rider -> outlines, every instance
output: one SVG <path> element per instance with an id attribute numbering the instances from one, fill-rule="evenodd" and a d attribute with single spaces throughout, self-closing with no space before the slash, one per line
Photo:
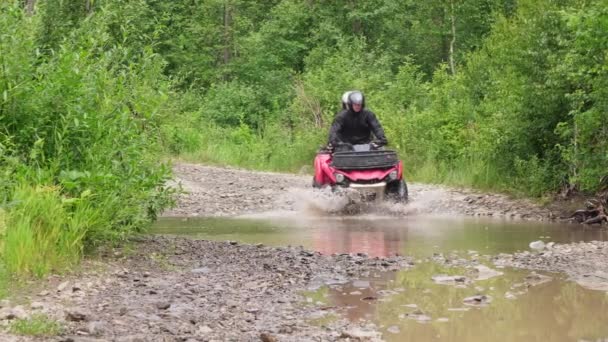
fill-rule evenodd
<path id="1" fill-rule="evenodd" d="M 372 142 L 372 133 L 376 137 L 377 141 L 376 145 L 381 146 L 388 144 L 382 127 L 373 112 L 365 109 L 365 100 L 363 94 L 359 91 L 345 92 L 342 98 L 343 109 L 336 115 L 329 132 L 329 143 L 330 147 L 339 145 L 340 143 L 357 144 L 367 144 Z"/>

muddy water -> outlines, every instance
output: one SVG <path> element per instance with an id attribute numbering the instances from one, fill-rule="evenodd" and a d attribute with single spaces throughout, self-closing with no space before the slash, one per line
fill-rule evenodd
<path id="1" fill-rule="evenodd" d="M 608 240 L 608 232 L 597 228 L 582 229 L 580 225 L 563 225 L 535 223 L 515 223 L 508 221 L 491 220 L 426 218 L 422 217 L 408 218 L 400 218 L 376 216 L 303 218 L 293 214 L 284 214 L 261 219 L 255 218 L 232 219 L 218 218 L 161 218 L 153 228 L 154 233 L 187 235 L 199 238 L 217 240 L 235 240 L 247 243 L 260 243 L 279 246 L 290 245 L 301 245 L 327 254 L 364 252 L 372 256 L 384 256 L 397 254 L 427 256 L 435 252 L 465 251 L 474 250 L 482 254 L 495 254 L 520 250 L 527 250 L 530 242 L 540 240 L 561 243 L 597 240 Z"/>
<path id="2" fill-rule="evenodd" d="M 529 271 L 496 268 L 484 255 L 493 255 L 529 249 L 528 244 L 535 240 L 552 241 L 561 243 L 608 239 L 608 232 L 597 229 L 583 229 L 579 226 L 513 222 L 492 220 L 425 218 L 397 218 L 372 216 L 352 218 L 305 218 L 287 214 L 259 219 L 199 219 L 163 218 L 154 226 L 154 232 L 164 234 L 183 234 L 198 238 L 218 240 L 235 240 L 247 243 L 261 243 L 271 245 L 300 245 L 325 253 L 366 253 L 372 256 L 382 256 L 398 254 L 418 256 L 419 260 L 415 268 L 395 273 L 375 274 L 348 284 L 329 286 L 307 293 L 310 302 L 337 307 L 339 313 L 353 320 L 371 320 L 379 325 L 385 339 L 392 341 L 595 341 L 608 338 L 608 292 L 587 290 L 557 274 L 550 274 L 551 280 L 542 284 L 526 281 Z M 476 280 L 467 262 L 460 267 L 449 267 L 431 260 L 437 254 L 456 255 L 463 260 L 476 260 L 504 274 L 488 279 Z M 438 275 L 462 275 L 467 277 L 467 282 L 448 285 L 435 283 L 432 278 Z M 482 294 L 490 302 L 475 306 L 464 302 L 465 298 Z"/>

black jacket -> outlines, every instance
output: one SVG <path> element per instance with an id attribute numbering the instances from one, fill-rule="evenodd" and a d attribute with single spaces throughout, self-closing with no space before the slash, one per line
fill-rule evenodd
<path id="1" fill-rule="evenodd" d="M 372 139 L 371 133 L 377 138 L 379 144 L 384 145 L 388 143 L 382 127 L 376 117 L 374 113 L 366 109 L 363 109 L 358 113 L 348 110 L 342 110 L 335 117 L 329 133 L 329 143 L 335 146 L 340 143 L 361 144 L 370 143 Z"/>

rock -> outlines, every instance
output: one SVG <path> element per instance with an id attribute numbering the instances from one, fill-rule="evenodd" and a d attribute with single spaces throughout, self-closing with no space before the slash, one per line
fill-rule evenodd
<path id="1" fill-rule="evenodd" d="M 40 302 L 32 302 L 30 305 L 30 307 L 34 310 L 38 310 L 44 308 L 44 304 Z"/>
<path id="2" fill-rule="evenodd" d="M 535 286 L 551 281 L 552 279 L 551 277 L 536 273 L 537 272 L 531 272 L 530 274 L 525 277 L 526 284 L 530 286 Z"/>
<path id="3" fill-rule="evenodd" d="M 380 335 L 378 332 L 361 330 L 363 329 L 359 328 L 355 328 L 341 332 L 340 338 L 348 338 L 352 339 L 356 341 L 361 341 L 376 340 L 380 339 Z"/>
<path id="4" fill-rule="evenodd" d="M 191 273 L 200 274 L 208 274 L 210 271 L 211 270 L 207 267 L 203 267 L 201 268 L 192 269 L 191 272 Z"/>
<path id="5" fill-rule="evenodd" d="M 429 322 L 433 319 L 429 316 L 425 315 L 417 315 L 419 316 L 415 316 L 414 318 L 416 321 L 422 323 Z"/>
<path id="6" fill-rule="evenodd" d="M 463 303 L 467 305 L 476 306 L 484 306 L 490 303 L 491 301 L 491 297 L 486 295 L 477 295 L 469 297 L 463 299 Z"/>
<path id="7" fill-rule="evenodd" d="M 75 322 L 84 321 L 88 320 L 88 313 L 87 313 L 81 309 L 72 309 L 65 312 L 65 316 L 66 320 Z"/>
<path id="8" fill-rule="evenodd" d="M 368 281 L 356 280 L 352 282 L 353 286 L 353 287 L 358 288 L 369 288 L 370 286 L 370 282 Z"/>
<path id="9" fill-rule="evenodd" d="M 86 332 L 93 336 L 99 336 L 103 335 L 107 328 L 106 324 L 104 322 L 96 321 L 92 321 L 94 322 L 89 322 L 86 327 Z"/>
<path id="10" fill-rule="evenodd" d="M 498 271 L 494 270 L 484 265 L 477 265 L 473 267 L 478 273 L 476 279 L 477 280 L 486 280 L 495 277 L 503 275 L 505 273 Z"/>
<path id="11" fill-rule="evenodd" d="M 66 281 L 58 285 L 57 290 L 58 292 L 62 292 L 68 287 L 69 283 L 70 282 Z"/>
<path id="12" fill-rule="evenodd" d="M 389 327 L 388 326 L 387 331 L 393 334 L 397 334 L 400 333 L 400 328 L 398 326 L 394 325 L 393 325 Z"/>
<path id="13" fill-rule="evenodd" d="M 432 276 L 432 279 L 435 283 L 445 285 L 449 285 L 466 284 L 468 281 L 467 277 L 463 276 L 455 275 L 457 276 L 439 275 L 434 275 L 436 276 Z"/>
<path id="14" fill-rule="evenodd" d="M 279 340 L 274 336 L 268 333 L 261 333 L 260 336 L 260 340 L 263 342 L 278 342 Z"/>
<path id="15" fill-rule="evenodd" d="M 205 325 L 204 326 L 200 326 L 197 331 L 198 333 L 202 335 L 206 335 L 214 331 L 213 330 L 213 329 Z"/>
<path id="16" fill-rule="evenodd" d="M 160 310 L 164 310 L 168 309 L 171 305 L 170 303 L 166 302 L 158 302 L 157 304 L 156 302 L 156 307 Z"/>
<path id="17" fill-rule="evenodd" d="M 545 244 L 543 241 L 539 240 L 538 241 L 534 241 L 529 244 L 529 246 L 531 249 L 538 250 L 542 250 L 545 248 Z"/>
<path id="18" fill-rule="evenodd" d="M 22 306 L 19 305 L 12 308 L 4 308 L 0 309 L 0 320 L 25 319 L 29 317 L 28 313 L 24 310 Z"/>

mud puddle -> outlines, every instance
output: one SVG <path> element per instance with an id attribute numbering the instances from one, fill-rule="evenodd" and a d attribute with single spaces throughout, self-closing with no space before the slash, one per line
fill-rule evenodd
<path id="1" fill-rule="evenodd" d="M 339 286 L 331 286 L 317 291 L 308 297 L 338 307 L 338 312 L 352 321 L 374 321 L 383 335 L 383 340 L 390 341 L 598 341 L 608 336 L 608 327 L 605 323 L 608 318 L 608 297 L 604 292 L 588 290 L 558 277 L 545 278 L 535 282 L 535 276 L 529 272 L 507 269 L 502 271 L 503 275 L 483 280 L 468 279 L 458 284 L 436 283 L 437 275 L 453 274 L 457 278 L 466 273 L 466 269 L 447 268 L 429 262 L 420 264 L 410 270 L 378 275 Z"/>
<path id="2" fill-rule="evenodd" d="M 403 271 L 365 274 L 351 282 L 311 288 L 304 295 L 305 303 L 335 310 L 336 318 L 345 317 L 354 322 L 371 321 L 378 326 L 385 341 L 595 341 L 608 337 L 608 292 L 586 289 L 571 281 L 563 274 L 514 269 L 495 265 L 492 258 L 499 254 L 530 251 L 529 244 L 536 240 L 564 244 L 582 241 L 607 241 L 608 232 L 596 229 L 584 230 L 577 226 L 476 219 L 454 219 L 422 217 L 398 218 L 377 216 L 304 218 L 292 213 L 277 213 L 263 218 L 222 219 L 162 218 L 154 228 L 153 233 L 190 236 L 197 239 L 220 240 L 233 240 L 245 243 L 281 246 L 302 246 L 325 254 L 362 253 L 372 256 L 413 255 L 416 259 L 416 266 Z M 331 315 L 313 323 L 323 325 L 331 323 Z"/>

